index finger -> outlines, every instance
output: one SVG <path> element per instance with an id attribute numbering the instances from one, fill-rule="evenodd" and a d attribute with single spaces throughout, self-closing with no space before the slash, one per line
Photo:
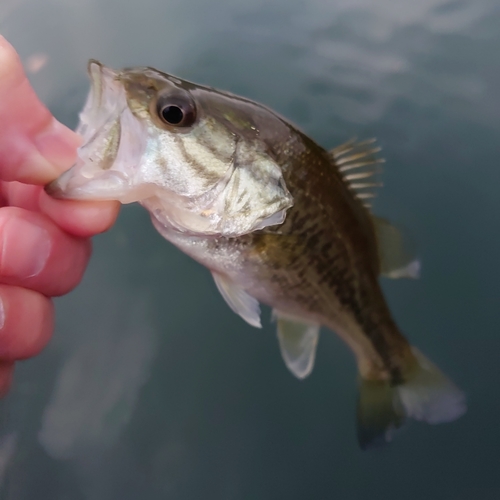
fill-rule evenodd
<path id="1" fill-rule="evenodd" d="M 76 149 L 80 143 L 80 136 L 57 121 L 36 95 L 27 78 L 18 55 L 12 46 L 0 34 L 0 180 L 9 181 L 17 181 L 33 184 L 46 184 L 72 165 L 76 155 Z"/>

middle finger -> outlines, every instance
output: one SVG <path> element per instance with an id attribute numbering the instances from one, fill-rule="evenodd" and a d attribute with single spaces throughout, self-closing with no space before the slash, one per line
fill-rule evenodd
<path id="1" fill-rule="evenodd" d="M 77 285 L 81 279 L 91 253 L 91 240 L 74 237 L 64 232 L 46 216 L 42 214 L 15 207 L 2 207 L 0 211 L 0 283 L 24 287 L 41 293 L 47 296 L 57 296 L 67 293 Z"/>

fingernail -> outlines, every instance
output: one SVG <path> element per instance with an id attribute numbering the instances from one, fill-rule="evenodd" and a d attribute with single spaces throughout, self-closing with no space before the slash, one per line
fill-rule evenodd
<path id="1" fill-rule="evenodd" d="M 67 169 L 73 164 L 76 157 L 76 150 L 81 143 L 81 137 L 77 134 L 53 118 L 50 125 L 34 138 L 35 144 L 42 156 L 55 165 L 60 169 Z"/>
<path id="2" fill-rule="evenodd" d="M 24 219 L 18 218 L 10 218 L 3 227 L 2 236 L 2 241 L 0 259 L 0 275 L 7 277 L 14 277 L 22 279 L 31 278 L 38 275 L 44 268 L 47 262 L 51 249 L 51 242 L 49 234 L 46 230 Z"/>
<path id="3" fill-rule="evenodd" d="M 24 162 L 17 167 L 15 180 L 23 182 L 44 184 L 51 181 L 60 174 L 61 170 L 47 159 L 38 151 L 33 147 L 31 152 Z"/>

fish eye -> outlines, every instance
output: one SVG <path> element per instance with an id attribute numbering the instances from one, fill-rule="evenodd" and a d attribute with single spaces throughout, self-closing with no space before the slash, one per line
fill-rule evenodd
<path id="1" fill-rule="evenodd" d="M 189 127 L 195 122 L 196 116 L 196 111 L 194 103 L 188 95 L 179 95 L 175 96 L 169 95 L 159 95 L 156 105 L 156 109 L 158 116 L 165 124 L 177 127 Z"/>

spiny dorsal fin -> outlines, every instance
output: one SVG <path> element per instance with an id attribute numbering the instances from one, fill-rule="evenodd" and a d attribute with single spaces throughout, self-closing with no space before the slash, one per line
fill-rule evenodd
<path id="1" fill-rule="evenodd" d="M 365 207 L 370 208 L 371 204 L 367 200 L 376 197 L 376 189 L 382 186 L 381 182 L 374 180 L 381 172 L 380 165 L 386 161 L 375 156 L 382 148 L 374 145 L 376 139 L 371 139 L 359 142 L 353 139 L 331 150 L 329 154 L 344 179 L 353 192 L 362 202 Z"/>

